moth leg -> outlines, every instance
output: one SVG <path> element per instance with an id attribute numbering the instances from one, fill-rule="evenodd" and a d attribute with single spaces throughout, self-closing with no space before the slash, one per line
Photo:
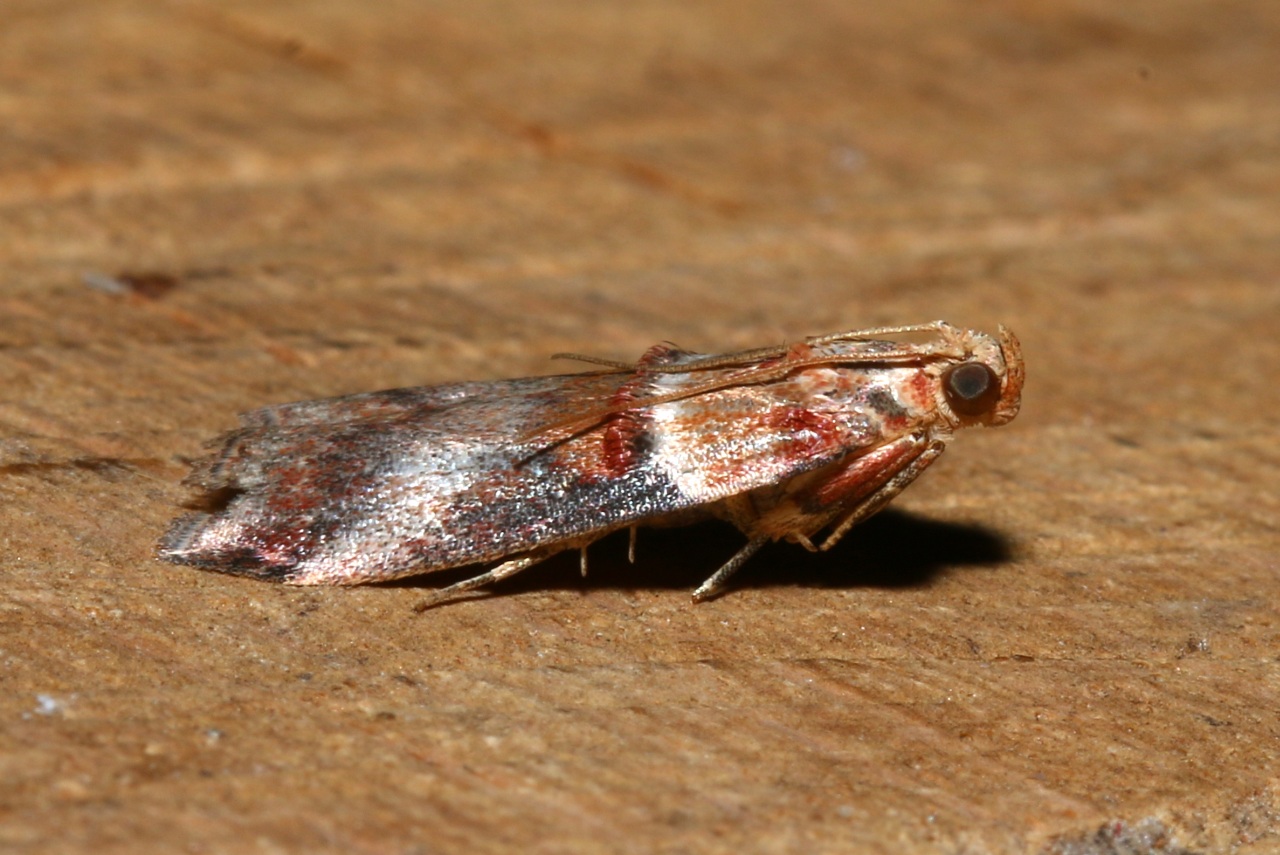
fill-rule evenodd
<path id="1" fill-rule="evenodd" d="M 820 544 L 817 549 L 823 551 L 831 549 L 852 527 L 870 517 L 882 509 L 911 483 L 935 460 L 939 457 L 945 448 L 945 443 L 935 439 L 927 445 L 924 450 L 891 478 L 874 492 L 858 503 L 839 522 L 836 527 Z M 812 543 L 808 543 L 808 548 L 813 549 Z"/>
<path id="2" fill-rule="evenodd" d="M 808 552 L 818 552 L 822 548 L 818 545 L 815 545 L 809 537 L 803 534 L 798 533 L 789 535 L 789 539 L 805 548 Z"/>
<path id="3" fill-rule="evenodd" d="M 421 613 L 436 605 L 465 593 L 512 576 L 540 562 L 550 556 L 550 553 L 537 552 L 508 560 L 484 573 L 432 592 L 421 602 L 414 607 L 414 611 Z"/>
<path id="4" fill-rule="evenodd" d="M 692 593 L 693 602 L 701 602 L 711 598 L 722 592 L 726 581 L 771 538 L 765 537 L 758 537 L 751 540 Z"/>

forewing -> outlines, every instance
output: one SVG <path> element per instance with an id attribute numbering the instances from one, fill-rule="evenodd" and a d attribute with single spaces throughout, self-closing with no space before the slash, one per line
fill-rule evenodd
<path id="1" fill-rule="evenodd" d="M 309 400 L 265 407 L 242 414 L 240 418 L 242 425 L 249 428 L 319 426 L 330 426 L 358 422 L 379 422 L 407 413 L 419 417 L 466 402 L 512 402 L 544 400 L 550 402 L 563 401 L 563 392 L 571 385 L 581 389 L 584 396 L 614 389 L 622 380 L 615 375 L 601 373 L 552 376 L 480 382 L 465 382 L 418 387 L 408 387 L 315 400 Z"/>
<path id="2" fill-rule="evenodd" d="M 562 407 L 588 399 L 608 400 L 628 375 L 587 374 L 378 392 L 269 408 L 246 414 L 243 427 L 218 440 L 218 452 L 196 464 L 188 481 L 204 490 L 211 508 L 178 519 L 161 542 L 160 556 L 175 562 L 288 581 L 348 583 L 399 576 L 501 556 L 509 536 L 497 518 L 518 498 L 523 483 L 539 477 L 544 466 L 526 467 L 529 458 L 547 450 L 539 443 L 520 440 Z"/>
<path id="3" fill-rule="evenodd" d="M 221 451 L 197 466 L 191 480 L 209 492 L 214 508 L 178 520 L 161 544 L 161 555 L 172 561 L 302 584 L 353 584 L 582 544 L 611 530 L 712 504 L 720 499 L 778 484 L 894 438 L 912 425 L 906 415 L 886 410 L 882 398 L 909 367 L 843 374 L 818 366 L 760 383 L 742 386 L 715 376 L 716 371 L 650 372 L 644 368 L 700 357 L 658 347 L 640 361 L 637 370 L 404 390 L 274 407 L 247 415 L 244 427 L 223 439 Z M 731 378 L 745 369 L 737 362 L 722 370 Z"/>

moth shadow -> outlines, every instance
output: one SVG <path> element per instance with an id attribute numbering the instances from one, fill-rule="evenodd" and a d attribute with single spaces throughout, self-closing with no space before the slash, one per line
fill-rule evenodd
<path id="1" fill-rule="evenodd" d="M 757 586 L 796 585 L 829 588 L 849 588 L 864 587 L 898 589 L 923 587 L 960 568 L 989 567 L 1008 562 L 1012 557 L 1011 542 L 995 529 L 980 525 L 946 522 L 890 508 L 854 528 L 830 551 L 815 553 L 790 544 L 775 544 L 760 554 L 761 566 L 746 565 L 735 580 L 736 584 Z"/>
<path id="2" fill-rule="evenodd" d="M 831 551 L 814 553 L 794 544 L 780 543 L 765 547 L 731 578 L 726 591 L 779 586 L 831 588 L 908 588 L 924 586 L 962 566 L 992 566 L 1011 559 L 1010 543 L 996 531 L 982 526 L 942 522 L 890 508 L 853 529 Z M 588 574 L 582 577 L 578 552 L 564 552 L 484 591 L 489 596 L 553 590 L 693 590 L 742 547 L 745 538 L 728 523 L 708 522 L 688 527 L 638 530 L 635 565 L 627 561 L 628 532 L 615 533 L 591 546 L 588 556 Z M 400 582 L 416 587 L 434 588 L 478 574 L 484 567 L 470 567 Z"/>

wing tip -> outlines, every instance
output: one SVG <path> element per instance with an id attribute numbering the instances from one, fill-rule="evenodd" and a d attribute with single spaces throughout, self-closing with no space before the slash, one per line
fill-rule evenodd
<path id="1" fill-rule="evenodd" d="M 196 512 L 175 519 L 157 544 L 156 555 L 161 560 L 174 564 L 198 567 L 228 574 L 270 581 L 291 583 L 303 575 L 295 562 L 272 561 L 252 547 L 234 543 L 222 542 L 208 533 L 215 519 L 212 513 Z"/>

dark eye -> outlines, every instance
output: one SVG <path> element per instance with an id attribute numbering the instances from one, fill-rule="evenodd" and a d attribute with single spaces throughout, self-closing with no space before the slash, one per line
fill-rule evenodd
<path id="1" fill-rule="evenodd" d="M 991 411 L 1000 398 L 1000 386 L 999 379 L 989 367 L 979 362 L 969 362 L 950 369 L 945 373 L 943 380 L 946 399 L 953 411 L 960 415 L 969 416 L 978 416 Z"/>

